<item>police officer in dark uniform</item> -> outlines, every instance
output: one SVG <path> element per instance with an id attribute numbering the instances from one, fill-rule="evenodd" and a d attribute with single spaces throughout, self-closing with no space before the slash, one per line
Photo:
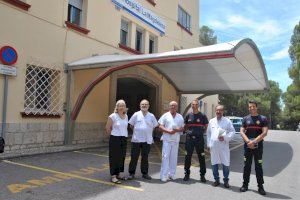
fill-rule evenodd
<path id="1" fill-rule="evenodd" d="M 263 185 L 264 181 L 263 176 L 263 171 L 262 166 L 263 162 L 262 158 L 263 152 L 263 138 L 267 135 L 268 127 L 268 122 L 266 117 L 258 114 L 257 109 L 257 102 L 252 100 L 248 101 L 248 106 L 250 114 L 244 117 L 242 126 L 240 130 L 242 136 L 245 142 L 244 147 L 244 164 L 243 179 L 244 181 L 242 186 L 240 189 L 241 192 L 245 192 L 248 190 L 248 186 L 250 179 L 252 160 L 254 156 L 256 176 L 258 185 L 258 192 L 262 195 L 266 195 Z"/>
<path id="2" fill-rule="evenodd" d="M 200 178 L 201 182 L 206 182 L 205 176 L 206 172 L 205 156 L 204 149 L 204 138 L 203 136 L 206 130 L 208 123 L 208 121 L 207 117 L 198 110 L 199 105 L 198 100 L 193 100 L 192 103 L 192 109 L 193 111 L 186 116 L 185 121 L 186 139 L 185 148 L 186 152 L 185 159 L 185 164 L 184 168 L 185 172 L 184 181 L 188 181 L 190 177 L 190 172 L 191 160 L 194 149 L 195 148 L 199 159 L 200 167 Z"/>

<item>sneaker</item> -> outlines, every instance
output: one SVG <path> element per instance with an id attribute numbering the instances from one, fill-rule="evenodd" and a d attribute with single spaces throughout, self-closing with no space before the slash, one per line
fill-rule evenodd
<path id="1" fill-rule="evenodd" d="M 163 182 L 167 182 L 167 179 L 165 178 L 161 178 L 162 183 Z"/>
<path id="2" fill-rule="evenodd" d="M 147 174 L 143 174 L 142 176 L 144 179 L 151 180 L 153 178 Z"/>
<path id="3" fill-rule="evenodd" d="M 135 176 L 134 174 L 130 174 L 127 178 L 128 180 L 132 180 L 136 177 Z"/>
<path id="4" fill-rule="evenodd" d="M 246 192 L 248 190 L 248 186 L 243 185 L 240 189 L 240 192 Z"/>
<path id="5" fill-rule="evenodd" d="M 116 184 L 121 184 L 121 181 L 118 179 L 117 178 L 115 175 L 111 177 L 111 182 L 115 183 Z"/>
<path id="6" fill-rule="evenodd" d="M 216 181 L 212 183 L 212 186 L 216 187 L 220 185 L 220 182 L 218 181 Z"/>
<path id="7" fill-rule="evenodd" d="M 258 193 L 262 195 L 266 195 L 266 193 L 263 186 L 259 186 L 258 189 Z"/>
<path id="8" fill-rule="evenodd" d="M 175 180 L 175 176 L 169 176 L 169 178 L 167 179 L 171 180 Z"/>
<path id="9" fill-rule="evenodd" d="M 191 177 L 187 174 L 186 174 L 183 179 L 183 181 L 188 181 L 190 178 Z"/>
<path id="10" fill-rule="evenodd" d="M 224 182 L 224 186 L 225 188 L 229 188 L 230 186 L 228 182 Z"/>
<path id="11" fill-rule="evenodd" d="M 200 180 L 201 182 L 205 183 L 207 181 L 204 175 L 201 175 Z"/>

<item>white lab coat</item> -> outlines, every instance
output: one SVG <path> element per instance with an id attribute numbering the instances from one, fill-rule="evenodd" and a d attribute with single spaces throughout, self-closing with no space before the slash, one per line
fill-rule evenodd
<path id="1" fill-rule="evenodd" d="M 230 166 L 230 157 L 229 142 L 233 137 L 235 133 L 235 130 L 233 126 L 231 121 L 227 118 L 223 117 L 219 120 L 218 121 L 216 117 L 209 121 L 209 124 L 207 130 L 207 145 L 210 149 L 211 157 L 211 164 L 213 165 L 218 164 L 222 164 L 226 166 Z M 225 136 L 224 137 L 224 141 L 219 141 L 219 138 L 218 140 L 219 135 Z"/>
<path id="2" fill-rule="evenodd" d="M 161 180 L 169 179 L 167 178 L 172 176 L 173 180 L 175 178 L 177 163 L 178 155 L 178 151 L 181 132 L 174 133 L 176 134 L 163 133 L 161 140 L 163 140 L 162 155 L 162 162 L 160 176 Z M 171 113 L 167 112 L 159 119 L 158 123 L 168 129 L 171 130 L 175 128 L 183 128 L 184 126 L 184 120 L 181 114 L 177 113 L 176 114 L 174 118 Z"/>

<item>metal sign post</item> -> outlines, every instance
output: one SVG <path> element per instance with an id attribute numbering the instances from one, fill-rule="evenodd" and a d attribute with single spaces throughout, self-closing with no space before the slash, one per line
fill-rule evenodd
<path id="1" fill-rule="evenodd" d="M 17 74 L 17 69 L 11 65 L 15 64 L 17 62 L 18 56 L 17 52 L 13 47 L 9 46 L 2 46 L 4 47 L 0 48 L 0 61 L 5 65 L 0 65 L 0 74 L 3 74 L 4 76 L 4 88 L 2 112 L 2 124 L 1 137 L 5 137 L 6 125 L 7 102 L 8 88 L 8 76 L 16 76 Z"/>
<path id="2" fill-rule="evenodd" d="M 6 124 L 6 117 L 7 107 L 7 103 L 8 87 L 8 76 L 6 75 L 4 75 L 4 89 L 3 100 L 3 104 L 2 109 L 3 107 L 2 116 L 2 124 L 1 137 L 4 137 L 5 136 Z"/>

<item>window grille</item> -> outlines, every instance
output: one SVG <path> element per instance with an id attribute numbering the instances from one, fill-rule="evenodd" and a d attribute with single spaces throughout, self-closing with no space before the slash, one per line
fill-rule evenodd
<path id="1" fill-rule="evenodd" d="M 187 101 L 187 97 L 185 96 L 181 96 L 180 103 L 180 110 L 182 115 L 184 111 L 188 105 Z"/>
<path id="2" fill-rule="evenodd" d="M 36 65 L 29 64 L 26 69 L 25 92 L 25 97 L 24 110 L 25 114 L 44 115 L 62 115 L 63 111 L 63 84 L 64 86 L 63 77 L 63 71 L 60 69 L 51 68 L 47 68 Z"/>

